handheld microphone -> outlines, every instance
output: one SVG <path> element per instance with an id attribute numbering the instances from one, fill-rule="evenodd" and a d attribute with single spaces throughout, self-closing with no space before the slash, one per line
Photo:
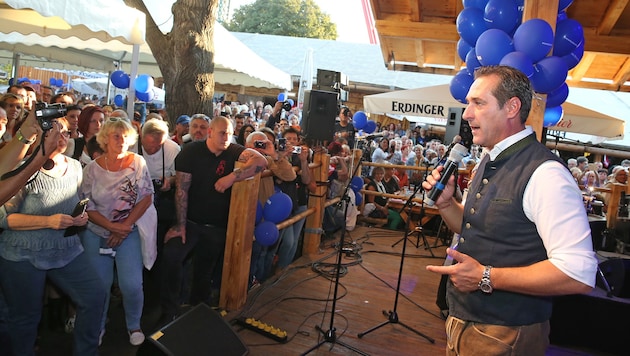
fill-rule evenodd
<path id="1" fill-rule="evenodd" d="M 464 145 L 459 144 L 455 144 L 452 149 L 449 155 L 447 160 L 444 165 L 444 169 L 441 173 L 441 178 L 433 187 L 429 192 L 426 197 L 425 201 L 429 206 L 433 206 L 443 191 L 450 178 L 458 169 L 459 163 L 462 159 L 468 155 L 468 152 Z"/>

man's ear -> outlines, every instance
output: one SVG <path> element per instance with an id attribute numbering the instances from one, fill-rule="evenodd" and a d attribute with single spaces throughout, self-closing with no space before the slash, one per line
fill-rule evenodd
<path id="1" fill-rule="evenodd" d="M 521 103 L 520 99 L 516 97 L 512 97 L 505 103 L 505 107 L 507 110 L 510 117 L 519 116 L 519 114 L 521 107 Z"/>

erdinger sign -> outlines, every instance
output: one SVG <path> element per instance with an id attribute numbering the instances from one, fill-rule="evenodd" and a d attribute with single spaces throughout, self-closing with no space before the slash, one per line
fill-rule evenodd
<path id="1" fill-rule="evenodd" d="M 438 116 L 445 117 L 444 110 L 444 106 L 440 105 L 424 104 L 412 103 L 408 103 L 396 101 L 392 101 L 391 107 L 392 113 L 397 114 L 395 113 L 407 114 L 417 116 Z"/>

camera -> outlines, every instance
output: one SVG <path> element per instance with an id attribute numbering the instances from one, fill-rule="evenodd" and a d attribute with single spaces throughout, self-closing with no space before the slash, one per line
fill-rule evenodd
<path id="1" fill-rule="evenodd" d="M 65 116 L 67 111 L 66 106 L 62 103 L 50 104 L 43 102 L 38 102 L 35 106 L 35 114 L 39 124 L 43 131 L 47 131 L 53 128 L 53 120 Z"/>
<path id="2" fill-rule="evenodd" d="M 301 154 L 302 152 L 302 147 L 300 146 L 294 146 L 292 153 L 297 154 Z"/>
<path id="3" fill-rule="evenodd" d="M 163 186 L 163 181 L 160 179 L 153 179 L 152 182 L 153 182 L 154 190 L 157 191 Z"/>
<path id="4" fill-rule="evenodd" d="M 286 138 L 279 138 L 278 141 L 278 151 L 280 151 L 282 152 L 286 150 Z"/>
<path id="5" fill-rule="evenodd" d="M 282 105 L 282 109 L 283 109 L 288 112 L 289 111 L 291 110 L 292 106 L 291 101 L 290 103 L 287 99 L 287 101 L 284 101 Z"/>
<path id="6" fill-rule="evenodd" d="M 265 149 L 266 147 L 266 143 L 267 142 L 258 140 L 254 142 L 254 147 L 256 148 Z"/>

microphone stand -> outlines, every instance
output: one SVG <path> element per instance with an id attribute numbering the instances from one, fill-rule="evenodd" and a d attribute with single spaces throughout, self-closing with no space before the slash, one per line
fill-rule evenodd
<path id="1" fill-rule="evenodd" d="M 332 308 L 329 326 L 329 329 L 326 331 L 318 325 L 315 326 L 316 329 L 324 338 L 301 355 L 306 355 L 315 350 L 326 343 L 331 343 L 331 350 L 335 344 L 338 344 L 361 355 L 368 356 L 370 355 L 352 346 L 337 339 L 336 330 L 334 323 L 334 319 L 336 312 L 336 305 L 338 294 L 340 273 L 342 262 L 343 249 L 342 249 L 345 237 L 346 228 L 345 227 L 345 221 L 350 203 L 350 199 L 348 192 L 352 178 L 356 173 L 362 161 L 361 158 L 358 163 L 354 168 L 353 174 L 349 177 L 348 182 L 345 187 L 344 192 L 337 206 L 337 210 L 345 201 L 344 214 L 344 227 L 340 235 L 337 257 L 335 275 L 335 281 L 332 304 Z"/>
<path id="2" fill-rule="evenodd" d="M 410 214 L 406 223 L 405 236 L 402 240 L 403 244 L 396 290 L 394 305 L 393 309 L 388 312 L 384 310 L 382 312 L 387 318 L 387 320 L 363 332 L 358 333 L 358 337 L 360 338 L 388 324 L 398 324 L 424 338 L 431 343 L 435 343 L 434 339 L 424 334 L 400 321 L 397 311 L 397 307 L 399 299 L 402 276 L 408 236 L 409 234 Z M 407 201 L 401 210 L 402 211 L 407 207 L 409 207 L 411 213 L 411 207 L 413 203 L 413 199 L 415 195 L 421 187 L 421 184 L 418 184 L 415 189 L 413 194 L 407 199 Z M 424 197 L 424 189 L 423 191 L 423 199 Z"/>

